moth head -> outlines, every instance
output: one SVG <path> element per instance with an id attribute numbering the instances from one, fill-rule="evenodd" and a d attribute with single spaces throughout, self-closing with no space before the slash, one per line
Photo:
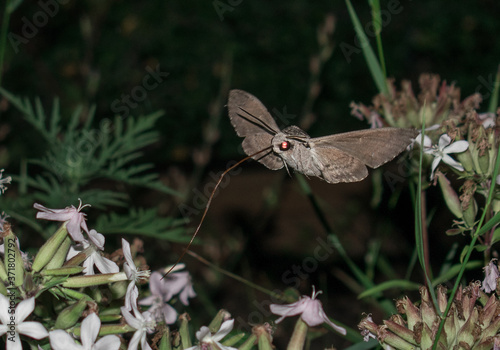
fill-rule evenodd
<path id="1" fill-rule="evenodd" d="M 273 150 L 274 152 L 278 154 L 282 154 L 288 152 L 292 149 L 294 144 L 293 143 L 294 141 L 289 139 L 284 133 L 280 132 L 275 135 L 272 140 Z"/>

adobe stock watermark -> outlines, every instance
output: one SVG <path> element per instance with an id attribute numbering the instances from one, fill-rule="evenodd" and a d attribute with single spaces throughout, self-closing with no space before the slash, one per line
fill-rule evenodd
<path id="1" fill-rule="evenodd" d="M 296 288 L 300 285 L 301 281 L 308 279 L 310 275 L 317 271 L 320 262 L 327 260 L 335 251 L 335 245 L 329 238 L 325 241 L 322 237 L 316 238 L 318 245 L 314 248 L 312 256 L 305 257 L 299 265 L 293 265 L 282 274 L 282 282 L 290 287 Z M 246 320 L 240 316 L 236 318 L 239 331 L 251 331 L 252 325 L 263 324 L 267 319 L 273 315 L 269 310 L 269 304 L 282 303 L 282 300 L 272 297 L 258 302 L 256 300 L 251 304 L 257 309 L 249 314 L 248 315 Z M 280 295 L 283 293 L 279 290 L 273 290 L 274 295 Z"/>
<path id="2" fill-rule="evenodd" d="M 54 17 L 60 12 L 60 6 L 69 3 L 69 0 L 39 0 L 37 3 L 40 8 L 40 10 L 34 13 L 30 20 L 27 16 L 23 16 L 21 20 L 23 24 L 21 30 L 21 34 L 17 34 L 10 31 L 7 36 L 15 53 L 19 53 L 19 46 L 22 44 L 26 44 L 38 34 L 39 30 L 47 25 L 49 21 L 49 19 Z"/>
<path id="3" fill-rule="evenodd" d="M 186 219 L 194 215 L 198 215 L 207 205 L 210 197 L 215 188 L 218 181 L 223 173 L 223 170 L 217 173 L 211 172 L 209 173 L 210 181 L 205 184 L 203 188 L 203 192 L 196 188 L 192 189 L 193 194 L 194 194 L 191 205 L 183 203 L 178 206 L 178 208 L 184 218 Z M 214 193 L 213 198 L 217 197 L 220 189 L 226 188 L 229 184 L 232 176 L 240 174 L 242 170 L 240 166 L 229 171 L 222 179 L 217 189 Z M 236 164 L 238 161 L 232 161 L 227 162 L 226 169 L 228 169 Z"/>
<path id="4" fill-rule="evenodd" d="M 360 38 L 356 33 L 352 45 L 345 42 L 340 43 L 340 48 L 347 62 L 350 63 L 352 60 L 351 56 L 354 54 L 358 54 L 362 52 L 362 48 L 370 44 L 362 38 Z M 381 10 L 381 24 L 382 28 L 387 26 L 392 20 L 393 16 L 398 14 L 402 12 L 404 8 L 403 7 L 400 0 L 390 0 L 387 4 L 387 8 Z M 368 38 L 372 38 L 376 36 L 375 27 L 374 21 L 371 21 L 364 25 L 364 32 Z M 406 0 L 411 1 L 413 0 Z"/>
<path id="5" fill-rule="evenodd" d="M 475 92 L 480 94 L 482 96 L 483 100 L 487 100 L 492 94 L 495 88 L 495 85 L 499 83 L 497 82 L 496 81 L 496 74 L 490 73 L 487 78 L 480 76 L 477 78 L 480 83 L 481 84 L 476 87 Z M 484 88 L 488 91 L 484 93 L 480 91 L 484 89 Z"/>
<path id="6" fill-rule="evenodd" d="M 213 0 L 212 4 L 219 17 L 220 21 L 224 21 L 224 13 L 234 11 L 235 7 L 239 6 L 243 1 L 244 0 Z"/>
<path id="7" fill-rule="evenodd" d="M 148 92 L 155 89 L 168 77 L 170 73 L 160 71 L 160 66 L 159 64 L 153 69 L 147 65 L 145 69 L 148 73 L 143 77 L 141 86 L 140 84 L 132 88 L 129 94 L 122 94 L 119 99 L 116 99 L 112 102 L 110 107 L 113 112 L 120 115 L 122 119 L 128 117 L 131 109 L 135 109 L 138 105 L 138 103 L 142 102 L 147 98 Z"/>

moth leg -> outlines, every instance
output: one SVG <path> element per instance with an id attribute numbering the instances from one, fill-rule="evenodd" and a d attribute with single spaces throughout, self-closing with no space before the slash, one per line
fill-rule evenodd
<path id="1" fill-rule="evenodd" d="M 284 160 L 283 163 L 289 176 L 290 178 L 291 176 L 291 175 L 287 164 Z"/>

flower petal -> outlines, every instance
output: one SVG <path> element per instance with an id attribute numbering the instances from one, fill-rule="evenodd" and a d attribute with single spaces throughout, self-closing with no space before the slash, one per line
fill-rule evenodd
<path id="1" fill-rule="evenodd" d="M 6 325 L 10 322 L 10 316 L 8 312 L 9 308 L 9 300 L 7 297 L 0 293 L 0 319 L 3 324 Z"/>
<path id="2" fill-rule="evenodd" d="M 462 165 L 457 161 L 450 157 L 449 155 L 445 154 L 442 160 L 443 160 L 443 162 L 456 169 L 460 171 L 463 171 L 464 169 Z"/>
<path id="3" fill-rule="evenodd" d="M 7 338 L 6 347 L 7 350 L 23 350 L 22 347 L 20 338 L 18 333 L 16 332 L 15 332 L 13 341 L 9 340 L 10 337 Z"/>
<path id="4" fill-rule="evenodd" d="M 217 333 L 211 338 L 216 341 L 220 341 L 222 339 L 228 334 L 230 333 L 234 325 L 234 319 L 233 319 L 223 322 L 220 328 L 217 332 Z"/>
<path id="5" fill-rule="evenodd" d="M 117 273 L 119 272 L 119 268 L 117 264 L 109 259 L 106 258 L 100 255 L 99 252 L 95 252 L 94 255 L 94 263 L 95 265 L 99 270 L 102 274 L 113 273 Z"/>
<path id="6" fill-rule="evenodd" d="M 459 153 L 463 152 L 467 150 L 469 146 L 468 142 L 464 140 L 460 140 L 454 142 L 447 147 L 443 149 L 443 153 L 449 154 L 450 153 Z"/>
<path id="7" fill-rule="evenodd" d="M 16 308 L 16 323 L 19 324 L 23 322 L 27 317 L 29 315 L 33 312 L 35 305 L 35 299 L 33 296 L 32 298 L 26 299 L 20 302 Z"/>
<path id="8" fill-rule="evenodd" d="M 322 309 L 322 305 L 320 301 L 316 299 L 312 299 L 307 302 L 307 305 L 301 315 L 301 317 L 306 324 L 311 327 L 315 327 L 325 322 L 320 312 Z"/>
<path id="9" fill-rule="evenodd" d="M 104 235 L 103 235 L 95 230 L 93 229 L 91 229 L 88 234 L 90 240 L 95 246 L 101 250 L 103 250 L 105 241 Z"/>
<path id="10" fill-rule="evenodd" d="M 74 339 L 66 332 L 62 330 L 54 330 L 49 333 L 51 348 L 54 350 L 74 350 L 72 349 L 78 350 L 83 348 L 75 343 Z"/>
<path id="11" fill-rule="evenodd" d="M 448 134 L 444 134 L 440 136 L 438 143 L 438 148 L 439 150 L 443 150 L 445 147 L 451 143 L 451 139 Z"/>
<path id="12" fill-rule="evenodd" d="M 142 321 L 137 319 L 137 318 L 132 315 L 129 310 L 126 309 L 126 307 L 121 307 L 121 309 L 120 309 L 122 314 L 125 319 L 126 323 L 130 326 L 135 329 L 141 329 L 142 327 Z"/>
<path id="13" fill-rule="evenodd" d="M 41 339 L 46 337 L 50 335 L 49 334 L 48 332 L 41 323 L 37 322 L 24 322 L 17 325 L 17 329 L 19 333 L 30 337 L 36 339 Z"/>
<path id="14" fill-rule="evenodd" d="M 81 327 L 81 337 L 80 335 L 82 345 L 87 349 L 90 349 L 93 344 L 94 344 L 96 340 L 101 326 L 101 322 L 99 318 L 95 313 L 92 313 L 86 317 L 82 322 Z"/>
<path id="15" fill-rule="evenodd" d="M 201 342 L 206 336 L 211 334 L 209 328 L 205 326 L 202 326 L 199 331 L 196 332 L 196 338 Z"/>
<path id="16" fill-rule="evenodd" d="M 343 335 L 346 335 L 346 329 L 335 324 L 330 320 L 324 312 L 324 310 L 322 310 L 321 309 L 320 314 L 323 318 L 325 323 L 327 323 L 331 327 L 338 332 Z"/>
<path id="17" fill-rule="evenodd" d="M 95 343 L 92 349 L 95 350 L 117 350 L 119 349 L 121 344 L 120 339 L 118 336 L 114 335 L 108 335 L 106 336 L 105 336 Z"/>

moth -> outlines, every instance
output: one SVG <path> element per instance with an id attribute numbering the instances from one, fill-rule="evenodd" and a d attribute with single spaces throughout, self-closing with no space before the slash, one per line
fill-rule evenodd
<path id="1" fill-rule="evenodd" d="M 330 183 L 344 183 L 360 181 L 367 177 L 368 173 L 367 167 L 376 168 L 395 158 L 399 154 L 411 143 L 418 134 L 418 130 L 390 127 L 355 131 L 312 138 L 304 131 L 298 127 L 293 125 L 280 130 L 276 122 L 261 102 L 254 96 L 244 91 L 235 89 L 230 91 L 228 102 L 228 111 L 231 122 L 238 136 L 244 137 L 242 144 L 244 152 L 271 170 L 277 170 L 284 167 L 293 169 L 307 176 L 316 176 Z"/>

